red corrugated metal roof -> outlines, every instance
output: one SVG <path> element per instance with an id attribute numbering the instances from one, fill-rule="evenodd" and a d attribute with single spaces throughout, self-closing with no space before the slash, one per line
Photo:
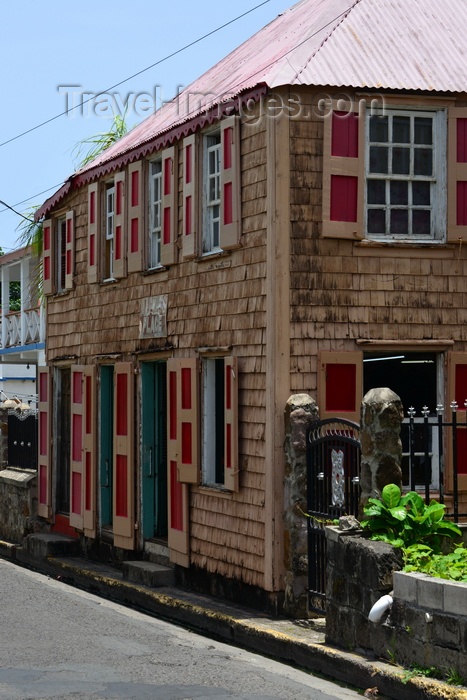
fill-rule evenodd
<path id="1" fill-rule="evenodd" d="M 465 29 L 467 25 L 467 0 L 329 0 L 302 0 L 262 29 L 185 89 L 174 99 L 144 121 L 73 177 L 80 184 L 119 164 L 132 159 L 146 145 L 156 146 L 156 140 L 175 138 L 177 129 L 203 114 L 212 106 L 222 104 L 259 86 L 273 88 L 283 85 L 327 85 L 343 87 L 450 92 L 463 92 L 467 90 L 467 55 L 465 45 Z M 40 209 L 43 213 L 57 202 L 55 195 Z"/>

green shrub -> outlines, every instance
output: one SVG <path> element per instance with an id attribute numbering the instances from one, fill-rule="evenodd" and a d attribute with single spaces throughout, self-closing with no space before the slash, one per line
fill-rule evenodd
<path id="1" fill-rule="evenodd" d="M 402 496 L 400 488 L 394 484 L 389 484 L 383 488 L 381 499 L 369 499 L 368 505 L 364 507 L 364 514 L 366 518 L 361 524 L 363 529 L 371 532 L 371 539 L 384 541 L 396 547 L 407 548 L 413 545 L 426 545 L 435 553 L 441 553 L 443 538 L 447 537 L 453 539 L 461 535 L 461 531 L 454 523 L 444 520 L 445 506 L 434 500 L 427 506 L 422 498 L 417 492 L 411 491 Z"/>

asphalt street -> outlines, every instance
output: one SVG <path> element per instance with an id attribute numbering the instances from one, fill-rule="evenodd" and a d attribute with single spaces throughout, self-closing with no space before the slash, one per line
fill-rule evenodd
<path id="1" fill-rule="evenodd" d="M 322 700 L 360 698 L 359 693 L 255 654 L 208 639 L 189 631 L 71 587 L 48 577 L 0 560 L 0 569 L 3 593 L 0 614 L 1 627 L 0 698 L 7 700 L 47 700 L 53 698 L 63 700 L 111 700 L 116 699 L 163 700 Z"/>

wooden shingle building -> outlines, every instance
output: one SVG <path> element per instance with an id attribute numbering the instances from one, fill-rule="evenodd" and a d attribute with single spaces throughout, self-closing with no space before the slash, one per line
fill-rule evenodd
<path id="1" fill-rule="evenodd" d="M 307 393 L 317 400 L 321 415 L 358 419 L 361 396 L 371 386 L 389 386 L 418 409 L 467 395 L 467 174 L 467 58 L 463 28 L 467 25 L 467 4 L 461 0 L 302 0 L 233 52 L 87 166 L 74 174 L 37 212 L 44 221 L 44 289 L 47 305 L 47 366 L 40 371 L 39 509 L 57 531 L 79 534 L 85 551 L 133 551 L 132 557 L 164 550 L 183 575 L 256 592 L 273 600 L 284 591 L 284 406 L 292 393 Z"/>

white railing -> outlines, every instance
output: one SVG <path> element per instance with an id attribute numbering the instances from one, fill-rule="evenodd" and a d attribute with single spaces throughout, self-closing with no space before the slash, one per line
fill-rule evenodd
<path id="1" fill-rule="evenodd" d="M 22 312 L 10 312 L 3 317 L 3 321 L 4 327 L 0 324 L 0 342 L 0 347 L 11 347 L 37 343 L 43 340 L 44 325 L 41 316 L 41 309 L 38 307 L 33 309 L 29 309 Z"/>

